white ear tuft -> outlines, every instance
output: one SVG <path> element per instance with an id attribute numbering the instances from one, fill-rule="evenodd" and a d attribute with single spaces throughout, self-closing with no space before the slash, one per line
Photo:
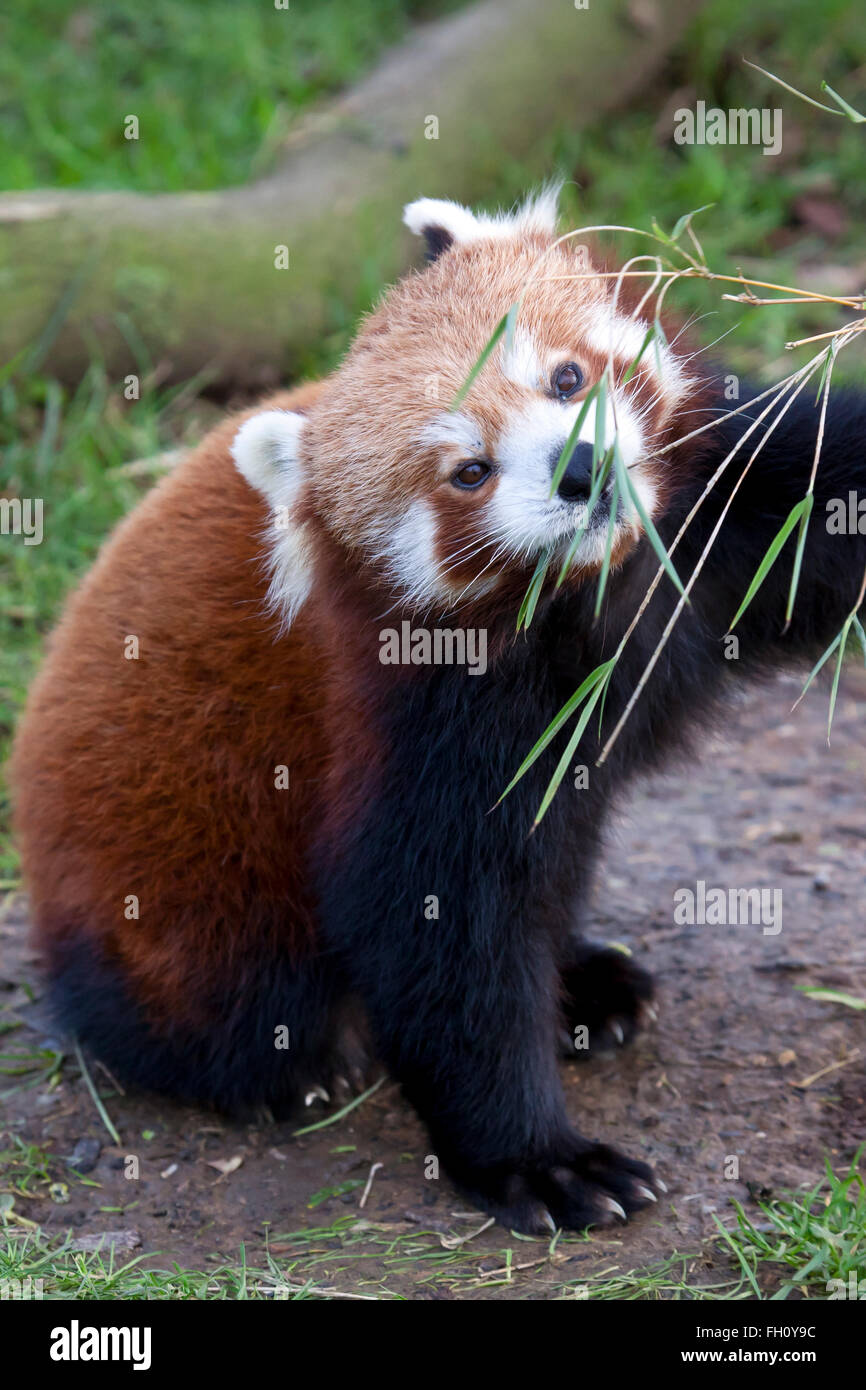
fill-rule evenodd
<path id="1" fill-rule="evenodd" d="M 556 230 L 558 196 L 562 186 L 561 182 L 546 184 L 537 194 L 528 197 L 515 211 L 476 215 L 469 209 L 453 201 L 423 198 L 406 205 L 402 219 L 412 232 L 425 237 L 429 259 L 435 259 L 452 245 L 465 245 L 481 239 L 514 236 L 526 231 L 554 235 Z"/>
<path id="2" fill-rule="evenodd" d="M 433 260 L 455 243 L 466 243 L 476 239 L 479 234 L 479 221 L 470 210 L 452 201 L 422 198 L 405 206 L 403 217 L 404 224 L 416 235 L 422 235 L 426 240 L 428 259 Z"/>
<path id="3" fill-rule="evenodd" d="M 305 417 L 295 412 L 276 410 L 269 410 L 252 416 L 244 422 L 235 437 L 231 449 L 237 468 L 251 486 L 263 493 L 273 507 L 293 505 L 300 488 L 301 472 L 299 445 L 301 432 L 306 423 Z"/>

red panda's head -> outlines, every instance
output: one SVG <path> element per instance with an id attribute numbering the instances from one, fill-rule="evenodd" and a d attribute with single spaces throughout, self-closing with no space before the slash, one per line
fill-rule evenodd
<path id="1" fill-rule="evenodd" d="M 350 351 L 306 416 L 272 410 L 250 418 L 235 437 L 234 453 L 239 469 L 284 517 L 284 534 L 274 531 L 272 596 L 290 607 L 300 591 L 287 582 L 294 566 L 310 561 L 309 528 L 321 527 L 404 606 L 443 612 L 481 595 L 513 598 L 516 578 L 524 586 L 542 551 L 563 558 L 578 527 L 587 526 L 571 570 L 575 581 L 600 569 L 610 520 L 610 482 L 587 522 L 587 503 L 596 427 L 596 401 L 588 408 L 557 492 L 551 495 L 553 472 L 587 395 L 607 367 L 611 383 L 604 424 L 604 447 L 615 438 L 647 513 L 657 515 L 665 499 L 664 464 L 653 454 L 691 385 L 682 358 L 663 342 L 646 351 L 634 367 L 651 321 L 627 308 L 622 283 L 594 276 L 587 247 L 556 235 L 556 190 L 546 190 L 511 214 L 480 216 L 452 202 L 422 199 L 406 207 L 403 221 L 426 241 L 430 265 L 395 284 L 363 323 Z M 613 542 L 614 563 L 620 562 L 641 536 L 636 507 L 621 499 Z M 453 402 L 508 309 L 520 302 L 511 331 L 499 337 L 457 408 Z M 285 524 L 294 507 L 307 538 Z"/>

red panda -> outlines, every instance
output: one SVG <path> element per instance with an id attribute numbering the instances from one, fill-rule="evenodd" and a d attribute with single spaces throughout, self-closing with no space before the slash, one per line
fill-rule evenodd
<path id="1" fill-rule="evenodd" d="M 512 1228 L 532 1232 L 622 1221 L 656 1199 L 663 1185 L 647 1164 L 580 1133 L 566 1112 L 557 1063 L 561 1036 L 585 1025 L 592 1049 L 627 1041 L 646 1018 L 654 986 L 631 959 L 580 937 L 608 811 L 635 775 L 682 748 L 732 686 L 721 640 L 752 573 L 808 480 L 818 421 L 810 400 L 787 413 L 748 472 L 721 476 L 675 552 L 680 574 L 691 574 L 715 525 L 723 526 L 670 640 L 608 761 L 593 767 L 679 597 L 664 578 L 614 671 L 600 725 L 588 723 L 580 760 L 593 769 L 584 790 L 560 793 L 532 835 L 530 823 L 561 748 L 555 740 L 505 800 L 499 800 L 525 753 L 589 673 L 610 656 L 647 592 L 658 563 L 635 507 L 606 488 L 587 516 L 595 441 L 616 442 L 646 511 L 669 544 L 723 457 L 741 441 L 750 412 L 728 418 L 690 443 L 665 449 L 723 404 L 720 386 L 673 343 L 637 359 L 650 319 L 634 299 L 628 309 L 582 247 L 556 237 L 556 196 L 549 189 L 511 213 L 483 217 L 447 201 L 423 199 L 406 208 L 405 223 L 426 240 L 430 264 L 389 289 L 332 377 L 282 394 L 220 425 L 119 527 L 62 615 L 20 726 L 13 758 L 16 824 L 38 940 L 60 1021 L 123 1081 L 231 1110 L 264 1106 L 281 1115 L 309 1088 L 380 1057 L 426 1124 L 445 1170 L 472 1199 Z M 803 656 L 833 635 L 856 600 L 866 540 L 830 536 L 817 524 L 810 528 L 794 622 L 782 622 L 791 562 L 776 564 L 741 622 L 738 673 Z M 832 398 L 815 505 L 865 485 L 863 396 Z M 564 585 L 543 584 L 530 628 L 517 637 L 514 620 L 541 553 L 562 559 L 578 529 L 586 528 Z M 483 662 L 432 661 L 416 629 L 484 633 Z M 608 366 L 613 384 L 602 419 L 588 407 L 555 492 L 552 476 L 590 391 Z M 514 331 L 497 341 L 458 407 L 450 408 L 502 316 L 519 301 Z M 612 566 L 599 618 L 593 605 L 609 527 L 613 528 Z"/>

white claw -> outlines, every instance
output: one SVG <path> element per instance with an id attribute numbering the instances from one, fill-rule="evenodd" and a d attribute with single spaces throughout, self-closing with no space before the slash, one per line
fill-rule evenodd
<path id="1" fill-rule="evenodd" d="M 328 1092 L 319 1084 L 313 1086 L 311 1090 L 305 1094 L 305 1107 L 309 1107 L 315 1099 L 319 1099 L 328 1104 L 330 1098 Z"/>
<path id="2" fill-rule="evenodd" d="M 661 1192 L 666 1194 L 668 1191 L 666 1184 L 659 1178 L 655 1178 L 656 1185 L 660 1190 Z"/>
<path id="3" fill-rule="evenodd" d="M 557 1230 L 556 1224 L 549 1211 L 544 1207 L 539 1214 L 540 1219 L 544 1225 L 548 1227 L 552 1234 L 555 1234 Z"/>
<path id="4" fill-rule="evenodd" d="M 658 1013 L 656 1009 L 649 1005 L 644 1005 L 645 1012 L 653 1023 L 657 1023 L 658 1019 Z"/>
<path id="5" fill-rule="evenodd" d="M 620 1217 L 623 1222 L 627 1221 L 627 1214 L 620 1204 L 612 1198 L 606 1197 L 603 1200 L 603 1205 L 614 1214 Z"/>
<path id="6" fill-rule="evenodd" d="M 640 1185 L 637 1190 L 640 1195 L 653 1202 L 657 1202 L 658 1198 L 647 1186 Z"/>
<path id="7" fill-rule="evenodd" d="M 617 1041 L 622 1046 L 624 1043 L 624 1035 L 622 1027 L 618 1021 L 615 1020 L 610 1023 L 610 1029 Z"/>

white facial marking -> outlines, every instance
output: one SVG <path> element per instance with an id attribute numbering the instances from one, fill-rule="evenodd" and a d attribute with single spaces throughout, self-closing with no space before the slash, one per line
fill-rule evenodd
<path id="1" fill-rule="evenodd" d="M 484 451 L 483 440 L 479 428 L 468 415 L 458 412 L 449 412 L 445 411 L 435 417 L 422 431 L 420 437 L 420 443 L 441 446 L 455 445 L 468 457 L 482 458 Z"/>
<path id="2" fill-rule="evenodd" d="M 649 328 L 646 322 L 612 312 L 608 306 L 599 306 L 588 325 L 585 336 L 588 346 L 606 358 L 611 354 L 615 357 L 625 357 L 630 363 L 638 356 Z M 641 360 L 654 368 L 654 356 L 648 348 Z"/>
<path id="3" fill-rule="evenodd" d="M 582 407 L 580 401 L 568 406 L 553 400 L 536 399 L 512 419 L 493 452 L 500 471 L 489 512 L 492 529 L 516 552 L 530 557 L 548 546 L 566 543 L 586 520 L 586 506 L 549 495 L 554 466 Z M 636 467 L 645 452 L 645 444 L 639 424 L 628 402 L 618 397 L 607 404 L 603 445 L 608 449 L 616 436 L 620 452 L 648 512 L 652 515 L 657 493 L 650 479 Z M 585 535 L 574 561 L 578 565 L 599 563 L 605 551 L 606 527 L 600 527 Z M 582 442 L 594 444 L 596 424 L 596 401 L 591 402 L 577 437 Z M 635 527 L 636 511 L 622 498 L 626 520 L 617 521 L 614 539 Z"/>
<path id="4" fill-rule="evenodd" d="M 384 555 L 389 573 L 403 594 L 410 602 L 422 606 L 441 596 L 435 552 L 436 528 L 434 516 L 428 504 L 416 499 L 409 507 L 385 541 Z"/>
<path id="5" fill-rule="evenodd" d="M 303 476 L 299 453 L 300 436 L 306 422 L 304 417 L 294 412 L 274 410 L 251 416 L 240 428 L 231 447 L 236 466 L 252 487 L 263 494 L 271 509 L 269 525 L 263 533 L 271 575 L 268 593 L 268 607 L 280 615 L 282 631 L 288 629 L 309 594 L 313 579 L 312 549 L 306 528 L 293 519 L 292 513 L 302 490 Z"/>
<path id="6" fill-rule="evenodd" d="M 516 384 L 535 391 L 542 388 L 545 375 L 542 363 L 533 340 L 526 330 L 518 328 L 514 333 L 510 346 L 503 343 L 501 351 L 501 361 L 502 369 L 506 377 Z"/>
<path id="7" fill-rule="evenodd" d="M 643 319 L 631 318 L 613 311 L 610 306 L 601 305 L 594 313 L 585 333 L 587 344 L 606 358 L 611 356 L 633 362 L 641 351 L 651 325 Z M 669 346 L 656 335 L 643 352 L 640 362 L 663 387 L 664 399 L 670 409 L 687 394 L 689 378 L 679 360 Z"/>

